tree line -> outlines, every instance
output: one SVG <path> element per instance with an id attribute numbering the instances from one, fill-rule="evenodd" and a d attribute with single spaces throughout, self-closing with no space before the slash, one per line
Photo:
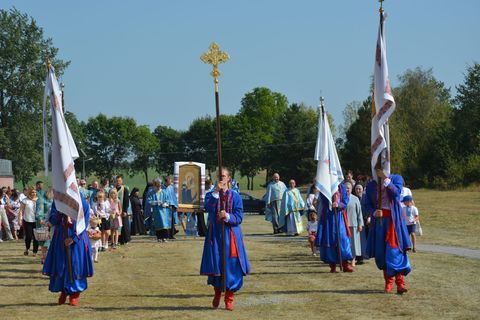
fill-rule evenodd
<path id="1" fill-rule="evenodd" d="M 433 71 L 419 68 L 406 71 L 398 77 L 398 86 L 392 88 L 397 107 L 390 121 L 392 171 L 402 174 L 407 182 L 414 187 L 452 188 L 480 182 L 480 64 L 474 63 L 466 69 L 464 82 L 456 86 L 456 95 L 433 75 Z M 253 176 L 266 169 L 266 181 L 273 172 L 279 172 L 284 179 L 295 178 L 299 184 L 311 182 L 315 174 L 316 164 L 313 157 L 317 133 L 318 109 L 299 103 L 289 103 L 286 95 L 262 87 L 253 89 L 244 95 L 237 115 L 221 115 L 224 164 L 235 174 L 248 177 L 248 188 L 253 187 Z M 12 160 L 15 178 L 25 184 L 43 168 L 42 145 L 41 109 L 46 71 L 45 52 L 49 55 L 59 77 L 70 64 L 58 58 L 52 39 L 45 39 L 42 30 L 31 17 L 13 9 L 0 11 L 0 25 L 3 31 L 0 36 L 0 157 Z M 81 172 L 83 159 L 95 158 L 85 163 L 88 172 L 106 178 L 120 169 L 127 169 L 132 175 L 141 171 L 149 181 L 148 168 L 154 168 L 159 174 L 172 172 L 174 161 L 196 161 L 205 163 L 212 173 L 216 165 L 215 119 L 209 116 L 199 117 L 192 122 L 187 130 L 177 130 L 165 125 L 159 125 L 153 129 L 138 123 L 131 117 L 111 117 L 101 114 L 80 122 L 72 112 L 66 112 L 65 116 L 78 147 L 86 154 L 76 162 L 77 172 Z M 355 174 L 370 175 L 370 149 L 371 97 L 367 97 L 362 102 L 354 101 L 345 106 L 344 119 L 336 131 L 330 116 L 330 124 L 334 133 L 343 169 L 353 170 Z"/>

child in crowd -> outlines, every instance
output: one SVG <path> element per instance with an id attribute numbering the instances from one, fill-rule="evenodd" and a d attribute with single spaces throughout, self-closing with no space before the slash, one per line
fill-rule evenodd
<path id="1" fill-rule="evenodd" d="M 118 240 L 120 231 L 123 225 L 121 215 L 121 206 L 120 202 L 118 198 L 118 194 L 116 189 L 111 189 L 109 194 L 110 216 L 111 231 L 112 243 L 112 249 L 117 249 L 118 245 Z"/>
<path id="2" fill-rule="evenodd" d="M 99 191 L 96 195 L 96 201 L 93 206 L 94 214 L 101 219 L 100 229 L 101 233 L 101 241 L 102 247 L 101 245 L 100 251 L 106 251 L 108 248 L 108 240 L 110 233 L 111 226 L 109 212 L 110 214 L 110 205 L 109 201 L 105 201 L 106 199 L 105 193 L 103 191 Z"/>
<path id="3" fill-rule="evenodd" d="M 418 210 L 413 204 L 413 197 L 410 195 L 408 195 L 403 198 L 403 202 L 405 206 L 402 209 L 402 216 L 406 218 L 406 223 L 408 231 L 412 241 L 412 248 L 413 246 L 412 252 L 416 252 L 416 225 L 419 220 L 419 215 Z"/>
<path id="4" fill-rule="evenodd" d="M 101 222 L 101 221 L 100 217 L 95 214 L 94 210 L 90 209 L 90 215 L 88 232 L 91 244 L 92 250 L 92 256 L 94 263 L 98 262 L 98 255 L 100 250 L 102 246 L 102 244 L 101 237 L 102 239 L 101 232 L 99 226 Z"/>
<path id="5" fill-rule="evenodd" d="M 317 255 L 317 251 L 315 245 L 314 245 L 316 237 L 318 223 L 317 222 L 317 216 L 316 212 L 309 212 L 308 215 L 308 221 L 307 225 L 308 239 L 312 253 L 312 257 Z"/>

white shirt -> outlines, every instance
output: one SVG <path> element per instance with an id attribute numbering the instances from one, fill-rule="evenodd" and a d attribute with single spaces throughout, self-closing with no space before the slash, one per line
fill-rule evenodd
<path id="1" fill-rule="evenodd" d="M 93 207 L 94 211 L 95 212 L 93 213 L 101 218 L 109 219 L 110 209 L 110 205 L 109 201 L 103 201 L 102 203 L 96 202 L 95 202 Z"/>
<path id="2" fill-rule="evenodd" d="M 405 215 L 407 223 L 405 224 L 410 225 L 416 224 L 416 217 L 418 217 L 419 216 L 418 209 L 414 206 L 413 205 L 409 207 L 406 206 L 402 208 L 402 215 Z"/>
<path id="3" fill-rule="evenodd" d="M 33 222 L 35 222 L 36 202 L 28 198 L 26 198 L 21 202 L 24 204 L 23 219 L 24 221 L 32 223 Z"/>

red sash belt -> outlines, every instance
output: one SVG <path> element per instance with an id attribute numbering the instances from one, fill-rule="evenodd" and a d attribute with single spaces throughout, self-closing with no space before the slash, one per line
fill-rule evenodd
<path id="1" fill-rule="evenodd" d="M 389 217 L 390 221 L 386 234 L 385 241 L 389 243 L 391 248 L 398 248 L 399 246 L 398 241 L 396 235 L 395 224 L 393 219 L 392 218 L 392 214 L 391 210 L 382 208 L 382 215 L 384 219 Z"/>

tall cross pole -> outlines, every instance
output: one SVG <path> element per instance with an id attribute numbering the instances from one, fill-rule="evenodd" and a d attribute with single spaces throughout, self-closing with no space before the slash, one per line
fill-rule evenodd
<path id="1" fill-rule="evenodd" d="M 213 42 L 210 46 L 208 51 L 202 54 L 200 58 L 204 63 L 212 65 L 213 69 L 210 74 L 214 79 L 215 98 L 216 110 L 216 126 L 217 144 L 218 178 L 220 182 L 223 179 L 222 174 L 222 170 L 223 166 L 222 161 L 221 136 L 221 127 L 218 83 L 219 83 L 218 79 L 221 74 L 218 68 L 218 64 L 227 62 L 230 58 L 228 53 L 220 51 L 220 49 L 217 43 Z M 225 241 L 225 224 L 222 219 L 221 237 L 222 241 L 222 272 L 221 277 L 222 287 L 222 291 L 226 293 L 226 264 Z M 223 189 L 221 189 L 219 194 L 220 210 L 224 210 L 225 208 Z"/>

